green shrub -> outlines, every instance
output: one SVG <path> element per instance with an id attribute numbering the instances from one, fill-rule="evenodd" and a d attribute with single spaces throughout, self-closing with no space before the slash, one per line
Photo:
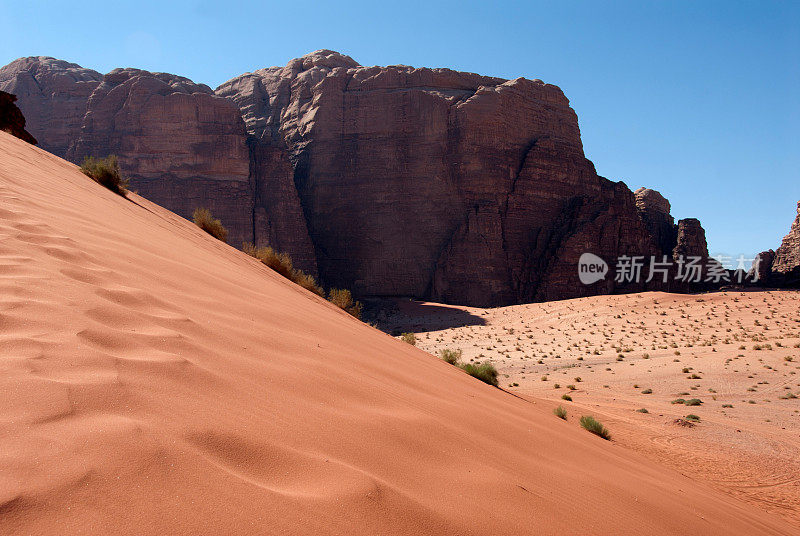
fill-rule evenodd
<path id="1" fill-rule="evenodd" d="M 567 413 L 566 409 L 559 405 L 557 408 L 554 408 L 553 412 L 556 416 L 560 418 L 560 419 L 567 420 Z"/>
<path id="2" fill-rule="evenodd" d="M 686 420 L 694 422 L 698 422 L 701 420 L 700 417 L 694 414 L 690 414 L 685 416 Z"/>
<path id="3" fill-rule="evenodd" d="M 458 365 L 460 360 L 462 356 L 462 350 L 456 350 L 444 349 L 439 352 L 442 360 L 452 365 Z"/>
<path id="4" fill-rule="evenodd" d="M 592 416 L 582 416 L 579 421 L 582 428 L 604 439 L 609 440 L 612 438 L 608 430 L 598 421 Z"/>
<path id="5" fill-rule="evenodd" d="M 468 374 L 490 385 L 497 387 L 498 383 L 497 379 L 498 373 L 494 366 L 489 362 L 485 362 L 480 364 L 470 364 L 470 363 L 461 365 L 461 368 Z"/>
<path id="6" fill-rule="evenodd" d="M 413 346 L 417 345 L 416 344 L 416 337 L 414 333 L 402 333 L 401 336 L 401 340 Z"/>
<path id="7" fill-rule="evenodd" d="M 645 408 L 640 408 L 635 411 L 641 413 L 646 414 L 650 412 Z"/>
<path id="8" fill-rule="evenodd" d="M 80 167 L 81 171 L 98 183 L 112 191 L 120 195 L 125 196 L 127 192 L 128 180 L 122 177 L 119 166 L 117 156 L 111 155 L 104 158 L 85 157 Z"/>
<path id="9" fill-rule="evenodd" d="M 695 398 L 687 400 L 686 400 L 683 405 L 690 406 L 698 406 L 702 404 L 702 400 Z"/>
<path id="10" fill-rule="evenodd" d="M 565 393 L 566 394 L 562 394 L 561 398 L 564 400 L 568 401 L 572 401 L 572 400 L 571 396 Z"/>
<path id="11" fill-rule="evenodd" d="M 196 208 L 193 213 L 193 220 L 196 225 L 212 236 L 223 242 L 227 242 L 228 231 L 222 224 L 220 220 L 214 218 L 209 210 L 204 208 Z"/>

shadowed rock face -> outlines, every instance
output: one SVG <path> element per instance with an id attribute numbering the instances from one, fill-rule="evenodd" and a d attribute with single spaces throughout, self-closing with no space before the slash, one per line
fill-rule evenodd
<path id="1" fill-rule="evenodd" d="M 500 305 L 533 300 L 570 298 L 605 292 L 645 289 L 643 285 L 619 287 L 610 278 L 587 287 L 578 281 L 577 263 L 581 253 L 592 252 L 613 264 L 617 256 L 671 254 L 676 247 L 708 254 L 696 228 L 686 225 L 681 243 L 666 200 L 651 189 L 636 197 L 625 185 L 600 178 L 583 152 L 577 118 L 560 88 L 535 80 L 507 80 L 448 70 L 401 66 L 363 67 L 347 56 L 325 49 L 291 61 L 286 66 L 263 69 L 234 78 L 215 91 L 176 76 L 128 69 L 116 70 L 97 80 L 86 99 L 68 156 L 76 161 L 85 155 L 117 153 L 135 188 L 151 199 L 187 217 L 194 206 L 205 205 L 230 228 L 232 245 L 247 239 L 289 252 L 299 267 L 318 272 L 326 285 L 351 288 L 360 296 L 410 296 L 478 306 Z M 24 74 L 10 76 L 12 64 L 1 71 L 7 79 L 20 79 Z M 38 115 L 69 113 L 52 106 Z M 48 108 L 47 101 L 33 99 L 30 106 Z"/>
<path id="2" fill-rule="evenodd" d="M 37 140 L 29 133 L 25 129 L 26 119 L 15 104 L 16 96 L 2 91 L 0 91 L 0 130 L 7 132 L 31 144 L 37 144 Z"/>
<path id="3" fill-rule="evenodd" d="M 636 206 L 656 244 L 663 254 L 671 256 L 677 240 L 677 227 L 670 213 L 671 207 L 669 201 L 658 192 L 647 188 L 640 188 L 635 191 Z"/>
<path id="4" fill-rule="evenodd" d="M 788 234 L 783 238 L 781 246 L 775 251 L 770 250 L 760 253 L 757 257 L 751 272 L 756 271 L 765 285 L 800 288 L 800 202 L 798 202 L 797 215 L 791 226 Z"/>
<path id="5" fill-rule="evenodd" d="M 361 67 L 350 58 L 331 51 L 318 51 L 278 68 L 263 69 L 237 77 L 217 88 L 217 94 L 233 99 L 241 109 L 249 133 L 261 142 L 285 147 L 294 168 L 294 176 L 323 280 L 333 285 L 351 287 L 357 294 L 375 296 L 414 296 L 470 305 L 498 305 L 538 299 L 567 298 L 614 290 L 613 281 L 586 288 L 577 279 L 577 260 L 586 250 L 613 261 L 619 254 L 657 254 L 661 241 L 670 253 L 676 244 L 676 232 L 655 240 L 637 212 L 634 197 L 626 186 L 601 179 L 583 153 L 577 117 L 559 88 L 536 80 L 506 80 L 441 69 L 415 69 L 407 66 Z"/>
<path id="6" fill-rule="evenodd" d="M 798 202 L 797 211 L 797 216 L 792 224 L 789 232 L 784 238 L 780 247 L 776 251 L 775 258 L 772 265 L 773 271 L 781 273 L 788 273 L 797 270 L 800 266 L 800 202 Z"/>

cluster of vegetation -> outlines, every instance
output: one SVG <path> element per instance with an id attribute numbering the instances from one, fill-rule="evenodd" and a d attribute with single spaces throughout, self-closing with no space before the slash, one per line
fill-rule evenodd
<path id="1" fill-rule="evenodd" d="M 356 318 L 360 319 L 362 314 L 363 306 L 361 302 L 354 300 L 351 292 L 346 289 L 330 288 L 326 296 L 325 290 L 320 286 L 312 275 L 295 268 L 289 254 L 277 252 L 271 246 L 256 247 L 252 244 L 246 242 L 243 246 L 244 252 L 260 261 L 265 265 L 284 277 L 304 288 L 326 299 L 347 312 Z"/>
<path id="2" fill-rule="evenodd" d="M 227 242 L 228 232 L 219 219 L 214 218 L 209 210 L 205 208 L 196 208 L 193 212 L 193 222 L 203 230 L 215 238 L 223 242 Z"/>
<path id="3" fill-rule="evenodd" d="M 400 337 L 402 341 L 407 343 L 413 346 L 415 346 L 417 341 L 414 333 L 406 332 L 407 333 L 402 333 Z"/>
<path id="4" fill-rule="evenodd" d="M 80 167 L 81 171 L 98 183 L 112 191 L 124 197 L 127 194 L 128 180 L 121 175 L 118 160 L 115 155 L 111 155 L 104 158 L 86 157 L 83 161 Z"/>
<path id="5" fill-rule="evenodd" d="M 582 416 L 580 419 L 580 426 L 586 430 L 606 440 L 610 440 L 611 438 L 610 432 L 598 421 L 592 416 Z"/>
<path id="6" fill-rule="evenodd" d="M 449 364 L 459 367 L 468 374 L 483 382 L 496 387 L 498 386 L 498 372 L 492 363 L 487 361 L 482 363 L 472 364 L 474 363 L 461 363 L 462 350 L 454 350 L 444 349 L 440 351 L 440 357 Z"/>

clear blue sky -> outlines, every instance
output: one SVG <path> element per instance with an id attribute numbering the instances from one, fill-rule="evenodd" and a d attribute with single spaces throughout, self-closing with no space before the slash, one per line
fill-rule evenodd
<path id="1" fill-rule="evenodd" d="M 329 48 L 348 54 L 363 65 L 442 66 L 496 76 L 537 78 L 561 86 L 579 116 L 585 151 L 601 175 L 625 182 L 633 189 L 643 185 L 659 190 L 671 201 L 675 217 L 698 217 L 706 227 L 711 253 L 750 254 L 778 246 L 794 217 L 800 189 L 800 2 L 735 1 L 499 2 L 314 2 L 50 2 L 0 1 L 0 66 L 24 55 L 51 55 L 103 72 L 127 66 L 180 74 L 213 87 L 239 74 L 262 67 L 277 65 L 316 49 Z"/>

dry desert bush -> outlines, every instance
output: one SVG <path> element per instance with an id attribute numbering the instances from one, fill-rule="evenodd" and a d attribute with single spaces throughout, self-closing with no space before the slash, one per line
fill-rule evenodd
<path id="1" fill-rule="evenodd" d="M 223 242 L 227 242 L 228 231 L 222 224 L 220 220 L 214 218 L 209 210 L 205 208 L 196 208 L 193 213 L 193 222 L 203 230 L 212 236 Z"/>
<path id="2" fill-rule="evenodd" d="M 110 190 L 124 197 L 127 193 L 128 180 L 121 175 L 118 160 L 115 155 L 110 155 L 105 158 L 85 157 L 80 168 L 83 173 Z"/>

